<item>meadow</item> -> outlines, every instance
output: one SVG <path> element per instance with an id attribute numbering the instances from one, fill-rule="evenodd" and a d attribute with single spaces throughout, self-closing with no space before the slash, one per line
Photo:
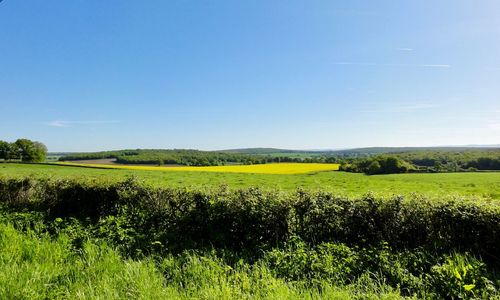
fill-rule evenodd
<path id="1" fill-rule="evenodd" d="M 77 165 L 1 163 L 0 168 L 0 299 L 86 299 L 91 298 L 116 299 L 384 299 L 500 299 L 500 262 L 496 254 L 500 251 L 500 173 L 488 172 L 368 175 L 327 170 L 288 174 L 303 167 L 312 168 L 315 164 L 281 165 L 235 166 L 283 173 L 279 174 L 201 171 L 206 167 L 196 167 L 194 171 L 140 166 L 115 168 Z M 217 167 L 219 171 L 234 167 Z"/>
<path id="2" fill-rule="evenodd" d="M 500 200 L 500 172 L 425 173 L 419 174 L 398 174 L 369 176 L 357 173 L 335 172 L 324 171 L 299 174 L 269 174 L 186 171 L 182 168 L 201 170 L 204 168 L 231 169 L 233 166 L 221 167 L 192 167 L 168 168 L 164 171 L 157 167 L 144 167 L 148 168 L 158 168 L 154 171 L 140 170 L 141 166 L 128 166 L 122 169 L 111 168 L 107 169 L 101 165 L 96 168 L 86 168 L 75 166 L 64 166 L 53 164 L 28 164 L 4 163 L 0 166 L 0 175 L 11 177 L 37 177 L 66 178 L 107 181 L 120 181 L 133 177 L 149 185 L 161 187 L 214 188 L 226 185 L 232 188 L 238 188 L 259 187 L 263 189 L 277 189 L 285 191 L 294 191 L 298 188 L 328 191 L 347 196 L 360 196 L 370 192 L 377 196 L 386 197 L 397 195 L 409 195 L 416 193 L 431 197 L 450 197 L 463 196 L 494 200 Z M 235 166 L 239 168 L 270 168 L 275 169 L 277 165 Z M 308 168 L 314 164 L 301 164 Z"/>
<path id="3" fill-rule="evenodd" d="M 383 199 L 368 195 L 354 199 L 325 192 L 284 192 L 254 188 L 239 190 L 186 189 L 148 186 L 134 180 L 112 182 L 64 178 L 6 177 L 0 178 L 0 297 L 22 299 L 68 298 L 73 299 L 99 298 L 114 299 L 176 298 L 229 299 L 341 299 L 458 298 L 491 299 L 499 296 L 500 281 L 496 254 L 500 249 L 500 207 L 495 202 L 469 201 L 442 198 L 430 200 L 415 195 Z"/>

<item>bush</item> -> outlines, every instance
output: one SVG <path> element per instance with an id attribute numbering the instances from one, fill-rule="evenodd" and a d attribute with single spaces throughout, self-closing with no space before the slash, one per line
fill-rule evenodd
<path id="1" fill-rule="evenodd" d="M 462 299 L 486 299 L 492 293 L 496 292 L 495 287 L 492 281 L 486 277 L 486 265 L 481 261 L 468 255 L 455 254 L 450 256 L 445 257 L 441 263 L 432 267 L 428 279 L 428 283 L 430 287 L 435 290 L 437 294 L 450 298 L 456 297 Z"/>
<path id="2" fill-rule="evenodd" d="M 364 294 L 380 288 L 398 289 L 403 295 L 436 298 L 487 298 L 498 293 L 498 276 L 492 271 L 499 267 L 496 253 L 500 253 L 500 212 L 497 204 L 477 203 L 460 200 L 428 200 L 418 197 L 381 199 L 369 194 L 356 200 L 323 192 L 312 193 L 300 189 L 296 193 L 264 192 L 259 189 L 232 190 L 222 187 L 217 190 L 196 190 L 148 187 L 131 180 L 119 183 L 101 183 L 83 180 L 52 180 L 10 179 L 0 177 L 0 218 L 29 234 L 65 236 L 64 248 L 85 250 L 88 240 L 108 243 L 116 247 L 127 256 L 135 258 L 154 257 L 168 282 L 177 282 L 179 286 L 189 285 L 193 288 L 203 275 L 194 269 L 179 273 L 186 265 L 205 266 L 210 278 L 206 283 L 207 287 L 217 283 L 218 278 L 233 275 L 233 268 L 244 265 L 250 275 L 253 271 L 243 260 L 252 261 L 258 270 L 265 270 L 267 278 L 279 278 L 297 285 L 320 290 L 334 286 L 354 286 L 362 299 Z M 209 258 L 190 253 L 214 253 Z M 253 293 L 246 283 L 242 285 L 249 294 Z M 261 284 L 257 276 L 252 284 Z M 241 276 L 233 280 L 248 280 Z M 224 260 L 214 256 L 221 253 Z M 224 263 L 231 260 L 231 266 Z"/>
<path id="3" fill-rule="evenodd" d="M 14 179 L 0 178 L 0 202 L 9 207 L 20 209 L 26 208 L 46 212 L 50 219 L 72 217 L 94 223 L 107 221 L 108 226 L 115 226 L 117 231 L 132 235 L 137 247 L 149 251 L 151 243 L 159 242 L 167 249 L 218 247 L 252 251 L 252 249 L 272 247 L 287 241 L 290 236 L 297 236 L 312 245 L 328 242 L 341 242 L 351 245 L 379 245 L 382 241 L 398 249 L 423 247 L 439 251 L 461 250 L 480 255 L 488 260 L 495 261 L 495 253 L 500 253 L 500 210 L 497 205 L 456 200 L 429 200 L 415 196 L 407 198 L 378 199 L 369 194 L 360 199 L 350 199 L 323 192 L 312 193 L 300 190 L 296 193 L 264 192 L 255 188 L 234 191 L 225 189 L 207 191 L 169 188 L 151 188 L 130 181 L 114 184 L 87 181 Z"/>

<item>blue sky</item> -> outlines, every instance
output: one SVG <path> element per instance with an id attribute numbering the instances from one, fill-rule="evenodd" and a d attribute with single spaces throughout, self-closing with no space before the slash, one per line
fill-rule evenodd
<path id="1" fill-rule="evenodd" d="M 500 144 L 500 0 L 444 1 L 268 1 L 218 1 L 38 0 L 4 0 L 0 5 L 0 139 L 11 141 L 22 136 L 44 142 L 51 151 L 87 151 L 132 148 L 176 148 L 221 149 L 245 147 L 273 147 L 299 149 L 318 149 L 375 146 L 416 146 L 482 144 Z"/>

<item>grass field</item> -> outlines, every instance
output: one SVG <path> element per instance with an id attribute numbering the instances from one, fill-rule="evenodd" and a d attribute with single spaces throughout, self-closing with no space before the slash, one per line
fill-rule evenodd
<path id="1" fill-rule="evenodd" d="M 363 174 L 329 171 L 301 174 L 264 174 L 184 171 L 157 171 L 122 169 L 108 169 L 86 168 L 71 166 L 24 164 L 5 163 L 0 165 L 0 176 L 19 176 L 69 178 L 81 178 L 117 181 L 133 176 L 155 186 L 166 186 L 195 188 L 200 187 L 212 187 L 216 188 L 221 185 L 227 185 L 232 188 L 240 188 L 255 186 L 265 189 L 279 189 L 287 191 L 293 191 L 300 187 L 311 190 L 324 190 L 350 196 L 359 196 L 372 191 L 376 196 L 407 195 L 416 193 L 432 197 L 470 196 L 487 199 L 500 200 L 500 172 L 412 174 L 402 174 L 367 176 Z M 272 166 L 274 165 L 261 165 L 258 167 Z"/>
<path id="2" fill-rule="evenodd" d="M 439 173 L 403 174 L 368 176 L 364 174 L 328 171 L 292 174 L 288 165 L 260 165 L 261 172 L 267 168 L 286 172 L 282 174 L 184 171 L 177 168 L 134 167 L 130 169 L 86 167 L 76 165 L 0 163 L 0 299 L 95 299 L 402 299 L 499 299 L 500 285 L 497 259 L 500 199 L 500 172 Z M 335 194 L 292 192 L 300 187 L 314 191 L 329 191 Z M 252 189 L 236 191 L 232 188 L 260 187 L 268 192 Z M 142 184 L 122 181 L 136 177 Z M 387 198 L 394 195 L 406 195 L 405 199 Z M 179 189 L 155 189 L 151 187 L 179 187 Z M 313 165 L 294 165 L 295 170 Z M 370 191 L 377 197 L 362 196 Z M 230 189 L 216 190 L 226 184 Z M 457 196 L 467 200 L 449 199 Z"/>

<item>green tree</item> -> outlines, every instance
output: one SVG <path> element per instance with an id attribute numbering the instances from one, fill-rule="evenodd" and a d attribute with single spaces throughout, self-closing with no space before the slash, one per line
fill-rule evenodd
<path id="1" fill-rule="evenodd" d="M 45 160 L 47 152 L 47 148 L 43 143 L 29 140 L 27 139 L 18 139 L 14 144 L 15 147 L 14 150 L 18 155 L 18 158 L 25 162 L 41 162 Z"/>
<path id="2" fill-rule="evenodd" d="M 47 154 L 48 150 L 46 146 L 43 143 L 36 141 L 33 142 L 34 151 L 33 155 L 31 157 L 33 162 L 41 162 L 45 161 Z"/>
<path id="3" fill-rule="evenodd" d="M 441 162 L 437 160 L 436 162 L 435 160 L 434 166 L 434 170 L 437 172 L 439 172 L 443 170 L 443 166 Z"/>
<path id="4" fill-rule="evenodd" d="M 1 141 L 0 139 L 0 159 L 2 159 L 6 160 L 10 159 L 11 146 L 10 143 L 9 143 L 5 141 Z"/>
<path id="5" fill-rule="evenodd" d="M 371 162 L 367 169 L 367 171 L 366 173 L 370 175 L 376 174 L 380 174 L 382 171 L 382 169 L 380 163 L 376 160 L 375 160 Z"/>
<path id="6" fill-rule="evenodd" d="M 400 160 L 401 159 L 399 159 L 395 157 L 387 157 L 384 162 L 384 173 L 388 174 L 401 173 L 405 172 L 407 170 L 403 170 L 402 164 Z"/>

